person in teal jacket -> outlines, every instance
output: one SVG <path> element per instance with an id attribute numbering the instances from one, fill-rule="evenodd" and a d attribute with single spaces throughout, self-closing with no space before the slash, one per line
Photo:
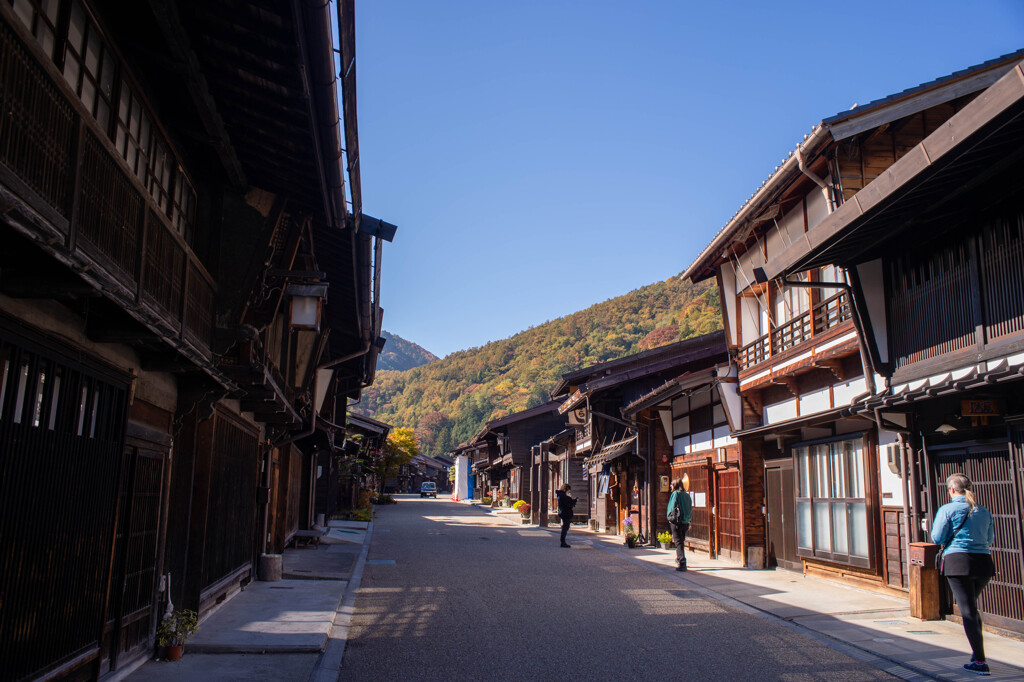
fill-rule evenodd
<path id="1" fill-rule="evenodd" d="M 692 501 L 689 494 L 685 489 L 682 479 L 676 479 L 672 487 L 673 491 L 670 497 L 666 512 L 669 519 L 677 506 L 680 510 L 680 516 L 677 523 L 669 523 L 670 530 L 675 546 L 677 567 L 677 571 L 687 571 L 684 544 L 686 536 L 692 517 Z"/>
<path id="2" fill-rule="evenodd" d="M 996 572 L 989 548 L 994 541 L 994 530 L 991 513 L 977 503 L 971 491 L 971 481 L 965 474 L 953 474 L 947 478 L 946 485 L 952 501 L 938 508 L 932 524 L 931 536 L 934 543 L 945 546 L 942 558 L 941 573 L 946 577 L 961 612 L 965 633 L 972 649 L 971 661 L 963 668 L 983 675 L 990 675 L 984 652 L 981 619 L 977 604 L 978 597 Z"/>

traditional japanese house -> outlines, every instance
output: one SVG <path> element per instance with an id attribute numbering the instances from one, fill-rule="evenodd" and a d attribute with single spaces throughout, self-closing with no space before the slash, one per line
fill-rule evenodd
<path id="1" fill-rule="evenodd" d="M 205 611 L 252 579 L 259 554 L 311 521 L 313 468 L 304 439 L 316 433 L 326 394 L 352 398 L 373 376 L 381 317 L 376 292 L 381 241 L 392 227 L 362 217 L 358 178 L 351 1 L 339 5 L 345 130 L 352 212 L 346 208 L 330 6 L 293 2 L 113 3 L 88 0 L 0 1 L 0 537 L 0 596 L 0 655 L 4 678 L 95 678 L 128 670 L 151 653 L 158 614 L 172 595 L 175 606 Z"/>
<path id="2" fill-rule="evenodd" d="M 680 342 L 584 368 L 564 375 L 552 392 L 552 397 L 561 401 L 559 410 L 575 430 L 574 456 L 583 456 L 587 472 L 589 516 L 597 530 L 607 533 L 622 533 L 624 517 L 629 516 L 645 540 L 652 541 L 657 524 L 654 515 L 661 479 L 655 479 L 656 469 L 649 460 L 648 442 L 639 442 L 637 424 L 622 417 L 622 409 L 670 379 L 693 369 L 706 367 L 722 351 L 720 338 L 717 345 L 703 337 Z"/>
<path id="3" fill-rule="evenodd" d="M 781 271 L 774 267 L 794 252 L 816 243 L 822 226 L 837 225 L 837 215 L 861 214 L 888 193 L 889 168 L 906 157 L 905 167 L 920 157 L 911 154 L 928 136 L 948 131 L 951 120 L 1012 68 L 1024 52 L 974 67 L 828 118 L 815 127 L 720 232 L 683 275 L 697 282 L 714 276 L 718 283 L 737 396 L 724 395 L 723 404 L 743 461 L 763 460 L 767 563 L 850 580 L 866 587 L 906 589 L 905 541 L 896 530 L 906 523 L 903 488 L 888 445 L 895 442 L 902 427 L 863 409 L 864 401 L 887 384 L 868 326 L 870 307 L 885 304 L 882 261 L 860 270 L 818 258 Z M 920 330 L 936 328 L 934 315 L 918 322 Z M 750 494 L 745 514 L 756 514 L 756 494 Z M 909 320 L 911 308 L 898 313 Z M 864 303 L 865 290 L 874 298 Z"/>
<path id="4" fill-rule="evenodd" d="M 498 456 L 495 441 L 485 441 L 469 443 L 461 454 L 467 457 L 470 488 L 472 498 L 481 500 L 485 497 L 490 497 L 497 481 L 491 474 L 492 465 Z"/>
<path id="5" fill-rule="evenodd" d="M 363 490 L 377 490 L 376 481 L 370 480 L 367 463 L 380 456 L 392 426 L 371 418 L 350 412 L 347 416 L 343 436 L 332 437 L 331 447 L 320 449 L 317 458 L 318 474 L 316 490 L 317 500 L 316 513 L 328 520 L 339 511 L 356 509 L 360 503 L 359 496 Z"/>
<path id="6" fill-rule="evenodd" d="M 531 489 L 531 504 L 534 510 L 533 517 L 535 521 L 541 522 L 540 511 L 544 512 L 545 522 L 557 514 L 557 498 L 555 492 L 568 483 L 572 489 L 570 494 L 577 499 L 574 516 L 574 522 L 588 522 L 590 506 L 588 478 L 587 470 L 584 464 L 585 454 L 576 452 L 576 429 L 570 426 L 544 441 L 533 448 L 533 468 L 531 472 L 531 485 L 536 487 L 535 491 Z"/>
<path id="7" fill-rule="evenodd" d="M 901 146 L 898 160 L 879 174 L 878 178 L 764 266 L 765 278 L 787 277 L 810 268 L 839 266 L 851 273 L 851 301 L 861 316 L 869 359 L 883 379 L 875 383 L 872 394 L 854 405 L 857 412 L 899 437 L 881 450 L 881 467 L 902 476 L 899 509 L 888 510 L 886 548 L 908 541 L 928 541 L 929 520 L 947 499 L 944 482 L 950 473 L 963 472 L 973 481 L 973 493 L 995 519 L 995 542 L 991 549 L 998 573 L 979 599 L 985 624 L 1024 633 L 1024 513 L 1024 237 L 1024 69 L 1019 52 L 1008 71 L 1004 59 L 985 82 L 991 83 L 916 144 Z M 949 78 L 904 94 L 907 100 L 941 98 L 942 83 Z M 867 104 L 862 115 L 846 122 L 849 137 L 858 135 L 860 117 L 872 115 L 873 104 Z M 962 81 L 983 72 L 984 65 L 960 74 Z"/>
<path id="8" fill-rule="evenodd" d="M 650 490 L 646 515 L 650 522 L 646 533 L 650 536 L 669 530 L 665 515 L 673 480 L 681 479 L 693 502 L 693 516 L 687 536 L 686 545 L 713 558 L 722 555 L 741 561 L 747 554 L 748 540 L 742 512 L 745 495 L 743 462 L 726 418 L 719 386 L 723 381 L 730 382 L 724 332 L 716 332 L 698 338 L 708 350 L 702 362 L 690 362 L 686 372 L 673 378 L 627 405 L 622 411 L 624 418 L 635 423 L 638 431 L 638 452 L 645 452 Z M 764 546 L 759 522 L 753 534 L 758 547 Z M 755 478 L 761 478 L 760 463 L 756 463 Z"/>
<path id="9" fill-rule="evenodd" d="M 472 443 L 485 448 L 490 455 L 487 471 L 489 491 L 498 491 L 502 499 L 512 502 L 523 499 L 529 502 L 531 498 L 530 489 L 532 460 L 531 447 L 564 428 L 565 420 L 558 412 L 558 404 L 551 402 L 488 422 L 474 438 Z"/>

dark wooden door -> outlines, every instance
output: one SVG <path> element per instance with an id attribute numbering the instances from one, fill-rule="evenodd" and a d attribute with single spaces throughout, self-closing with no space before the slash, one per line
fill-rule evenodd
<path id="1" fill-rule="evenodd" d="M 119 517 L 114 556 L 114 573 L 106 627 L 106 669 L 116 670 L 122 661 L 149 648 L 156 626 L 159 572 L 158 559 L 161 545 L 162 514 L 171 441 L 169 436 L 129 422 L 125 446 Z"/>
<path id="2" fill-rule="evenodd" d="M 994 543 L 990 548 L 997 574 L 982 593 L 978 604 L 986 623 L 1018 632 L 1024 632 L 1024 556 L 1022 552 L 1022 505 L 1021 489 L 1024 479 L 1019 459 L 1024 451 L 1024 437 L 1018 429 L 1009 443 L 970 443 L 941 448 L 929 446 L 928 450 L 933 466 L 938 504 L 948 502 L 943 482 L 953 473 L 964 473 L 972 482 L 972 490 L 978 503 L 992 513 L 995 535 Z"/>
<path id="3" fill-rule="evenodd" d="M 89 361 L 86 355 L 0 317 L 0 539 L 0 668 L 4 679 L 34 678 L 42 675 L 94 676 L 100 655 L 100 637 L 105 619 L 122 472 L 127 378 Z"/>
<path id="4" fill-rule="evenodd" d="M 765 474 L 766 478 L 765 485 L 766 491 L 768 518 L 768 566 L 773 565 L 793 570 L 801 570 L 801 564 L 796 554 L 796 539 L 793 470 L 791 461 L 781 465 L 766 468 Z"/>

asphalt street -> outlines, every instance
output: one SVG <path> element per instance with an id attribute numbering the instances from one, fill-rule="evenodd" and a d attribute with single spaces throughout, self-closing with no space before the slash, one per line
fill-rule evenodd
<path id="1" fill-rule="evenodd" d="M 448 500 L 400 496 L 399 504 L 377 508 L 373 535 L 355 604 L 339 679 L 473 680 L 660 679 L 711 680 L 861 680 L 894 679 L 891 675 L 831 648 L 767 616 L 740 610 L 707 594 L 683 575 L 661 567 L 644 567 L 630 560 L 627 548 L 608 548 L 586 536 L 570 537 L 571 549 L 559 548 L 557 534 L 531 526 L 515 526 L 506 518 Z"/>

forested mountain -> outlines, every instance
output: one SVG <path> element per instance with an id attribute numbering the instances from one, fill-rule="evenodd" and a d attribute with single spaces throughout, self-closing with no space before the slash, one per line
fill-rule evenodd
<path id="1" fill-rule="evenodd" d="M 541 404 L 549 399 L 549 393 L 563 373 L 716 330 L 721 326 L 718 290 L 709 284 L 692 285 L 677 276 L 526 330 L 510 338 L 451 354 L 443 359 L 406 371 L 378 371 L 374 385 L 364 390 L 361 402 L 352 409 L 397 427 L 414 428 L 425 454 L 442 454 L 471 439 L 487 421 Z"/>
<path id="2" fill-rule="evenodd" d="M 407 370 L 439 360 L 438 357 L 415 343 L 406 340 L 385 330 L 381 334 L 387 341 L 383 350 L 378 357 L 377 370 Z"/>

